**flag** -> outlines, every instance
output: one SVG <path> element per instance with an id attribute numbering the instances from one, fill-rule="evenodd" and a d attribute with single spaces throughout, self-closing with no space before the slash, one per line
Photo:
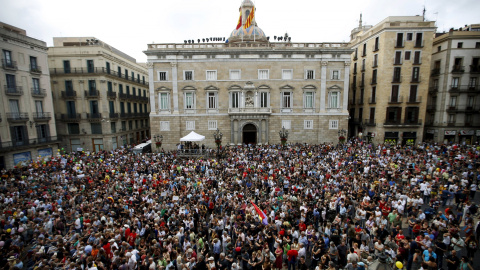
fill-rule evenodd
<path id="1" fill-rule="evenodd" d="M 253 22 L 254 16 L 254 12 L 255 8 L 253 7 L 249 15 L 246 20 L 244 27 L 246 29 L 250 27 Z"/>
<path id="2" fill-rule="evenodd" d="M 250 201 L 254 207 L 260 219 L 264 225 L 268 225 L 268 220 L 266 215 L 263 211 L 259 209 L 257 205 L 256 205 L 251 201 Z"/>
<path id="3" fill-rule="evenodd" d="M 237 30 L 241 27 L 242 21 L 242 13 L 240 9 L 240 14 L 236 29 Z"/>

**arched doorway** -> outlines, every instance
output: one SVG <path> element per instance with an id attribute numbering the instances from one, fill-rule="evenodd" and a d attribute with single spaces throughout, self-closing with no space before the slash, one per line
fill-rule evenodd
<path id="1" fill-rule="evenodd" d="M 257 129 L 255 125 L 251 124 L 246 124 L 243 128 L 243 143 L 246 144 L 256 144 L 257 142 Z"/>

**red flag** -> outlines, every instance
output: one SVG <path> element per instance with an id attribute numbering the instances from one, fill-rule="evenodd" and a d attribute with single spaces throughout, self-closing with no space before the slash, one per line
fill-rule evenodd
<path id="1" fill-rule="evenodd" d="M 242 22 L 242 13 L 240 9 L 240 14 L 239 18 L 236 28 L 237 31 L 241 26 Z"/>
<path id="2" fill-rule="evenodd" d="M 254 207 L 255 209 L 255 210 L 259 216 L 259 217 L 262 221 L 263 224 L 266 225 L 268 224 L 268 220 L 266 214 L 258 208 L 258 206 L 251 201 L 250 201 Z"/>

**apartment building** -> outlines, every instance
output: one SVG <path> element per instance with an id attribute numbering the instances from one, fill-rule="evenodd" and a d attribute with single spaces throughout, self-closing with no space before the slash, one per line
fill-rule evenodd
<path id="1" fill-rule="evenodd" d="M 10 169 L 16 166 L 26 166 L 33 161 L 45 160 L 57 154 L 59 143 L 55 127 L 55 120 L 53 116 L 53 107 L 49 71 L 47 67 L 47 48 L 46 43 L 28 36 L 25 30 L 0 22 L 0 48 L 2 65 L 0 69 L 0 85 L 2 89 L 0 96 L 0 169 L 6 168 Z"/>
<path id="2" fill-rule="evenodd" d="M 362 25 L 361 19 L 358 27 L 352 30 L 350 45 L 354 52 L 351 57 L 352 65 L 350 76 L 351 84 L 349 96 L 350 136 L 361 136 L 368 141 L 376 143 L 384 143 L 410 145 L 423 141 L 423 134 L 429 82 L 430 68 L 430 59 L 435 31 L 435 25 L 433 21 L 426 21 L 420 16 L 392 16 L 385 19 L 374 26 Z"/>
<path id="3" fill-rule="evenodd" d="M 58 133 L 62 140 L 62 146 L 72 151 L 82 150 L 89 151 L 112 150 L 127 144 L 137 144 L 150 137 L 149 118 L 148 77 L 145 65 L 137 63 L 135 59 L 102 41 L 92 37 L 61 37 L 53 39 L 53 47 L 48 48 L 48 61 L 51 77 L 51 86 L 53 94 Z"/>
<path id="4" fill-rule="evenodd" d="M 427 110 L 427 121 L 425 127 L 425 140 L 442 143 L 462 143 L 469 144 L 480 141 L 480 89 L 479 85 L 480 69 L 480 24 L 466 26 L 457 30 L 453 29 L 447 33 L 438 33 L 433 42 L 433 47 L 428 105 Z"/>
<path id="5" fill-rule="evenodd" d="M 226 42 L 196 42 L 149 44 L 147 50 L 150 84 L 151 124 L 153 136 L 162 135 L 164 149 L 173 149 L 182 137 L 193 131 L 206 136 L 204 143 L 208 146 L 215 146 L 213 134 L 217 127 L 223 134 L 223 144 L 231 145 L 250 144 L 280 144 L 279 131 L 284 127 L 289 133 L 288 142 L 315 143 L 338 142 L 341 135 L 346 136 L 348 121 L 348 92 L 350 68 L 350 56 L 352 52 L 347 43 L 312 43 L 292 42 L 287 35 L 271 40 L 249 15 L 255 12 L 252 1 L 244 0 L 241 5 L 240 26 L 233 30 Z M 250 26 L 245 24 L 252 21 Z"/>

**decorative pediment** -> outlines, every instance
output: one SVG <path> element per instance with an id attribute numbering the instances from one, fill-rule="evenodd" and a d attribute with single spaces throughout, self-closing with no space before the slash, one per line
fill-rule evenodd
<path id="1" fill-rule="evenodd" d="M 158 92 L 163 91 L 161 92 L 171 91 L 171 89 L 164 86 L 160 86 L 162 87 L 159 87 L 155 90 Z"/>
<path id="2" fill-rule="evenodd" d="M 184 91 L 196 91 L 197 89 L 193 86 L 186 86 L 181 89 Z"/>
<path id="3" fill-rule="evenodd" d="M 342 88 L 341 87 L 337 85 L 333 85 L 333 86 L 327 88 L 330 90 L 342 90 Z"/>
<path id="4" fill-rule="evenodd" d="M 317 90 L 317 87 L 314 85 L 307 85 L 301 88 L 304 90 L 313 90 L 313 91 Z"/>
<path id="5" fill-rule="evenodd" d="M 287 85 L 280 87 L 280 90 L 292 90 L 295 88 L 292 86 L 287 84 Z"/>
<path id="6" fill-rule="evenodd" d="M 255 90 L 255 86 L 253 82 L 249 81 L 248 81 L 245 83 L 244 90 Z"/>
<path id="7" fill-rule="evenodd" d="M 210 85 L 206 87 L 205 86 L 204 90 L 209 91 L 218 91 L 219 89 L 218 87 L 211 85 Z"/>
<path id="8" fill-rule="evenodd" d="M 257 88 L 260 90 L 269 90 L 272 88 L 270 86 L 263 84 L 265 85 L 261 85 Z"/>
<path id="9" fill-rule="evenodd" d="M 228 90 L 242 90 L 243 88 L 241 86 L 237 85 L 233 85 L 229 87 Z"/>

